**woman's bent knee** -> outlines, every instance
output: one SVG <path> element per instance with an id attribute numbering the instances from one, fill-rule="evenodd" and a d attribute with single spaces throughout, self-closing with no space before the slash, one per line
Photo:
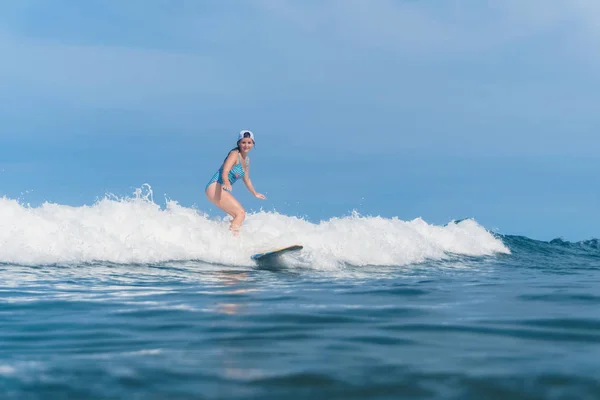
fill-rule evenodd
<path id="1" fill-rule="evenodd" d="M 244 219 L 245 219 L 246 215 L 246 211 L 244 209 L 240 209 L 235 212 L 235 218 Z"/>

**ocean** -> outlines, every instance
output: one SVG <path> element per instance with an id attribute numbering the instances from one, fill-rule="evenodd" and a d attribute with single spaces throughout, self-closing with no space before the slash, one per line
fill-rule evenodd
<path id="1" fill-rule="evenodd" d="M 548 242 L 490 231 L 472 218 L 435 226 L 419 218 L 411 221 L 353 214 L 316 222 L 272 212 L 250 213 L 239 237 L 229 234 L 227 218 L 213 217 L 171 201 L 160 207 L 149 194 L 140 192 L 132 198 L 106 197 L 86 207 L 47 203 L 32 207 L 13 199 L 0 198 L 0 391 L 2 399 L 533 399 L 600 399 L 600 241 L 569 242 L 559 239 Z M 250 260 L 251 254 L 300 243 L 305 249 L 284 256 L 276 262 L 260 266 Z"/>

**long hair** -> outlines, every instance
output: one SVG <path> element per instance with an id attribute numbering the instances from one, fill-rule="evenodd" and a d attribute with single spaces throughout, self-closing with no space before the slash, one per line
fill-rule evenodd
<path id="1" fill-rule="evenodd" d="M 240 151 L 239 145 L 239 141 L 237 147 L 234 148 L 229 151 L 224 159 L 223 163 L 225 162 L 231 153 L 232 152 L 238 150 L 236 151 Z"/>
<path id="2" fill-rule="evenodd" d="M 237 141 L 237 146 L 231 149 L 227 154 L 223 162 L 225 162 L 231 153 L 231 152 L 236 150 L 239 152 L 241 152 L 240 145 L 240 143 L 242 139 L 241 139 Z M 250 138 L 250 134 L 246 132 L 245 134 L 244 132 L 243 138 Z M 254 146 L 255 144 L 255 143 L 253 139 L 252 140 Z"/>

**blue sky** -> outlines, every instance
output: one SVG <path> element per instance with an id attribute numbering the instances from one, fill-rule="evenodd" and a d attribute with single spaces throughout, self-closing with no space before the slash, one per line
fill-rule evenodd
<path id="1" fill-rule="evenodd" d="M 490 230 L 542 239 L 561 237 L 574 241 L 600 236 L 599 151 L 600 58 L 596 50 L 600 42 L 600 5 L 594 1 L 517 1 L 283 0 L 59 1 L 23 0 L 0 3 L 0 136 L 0 194 L 36 205 L 44 201 L 75 205 L 89 204 L 108 192 L 126 196 L 146 182 L 152 186 L 157 203 L 166 195 L 186 206 L 193 205 L 212 215 L 221 215 L 205 199 L 203 187 L 219 165 L 240 129 L 252 129 L 257 136 L 252 175 L 256 188 L 269 196 L 265 203 L 251 197 L 240 184 L 234 192 L 248 209 L 264 208 L 316 220 L 346 215 L 354 209 L 363 214 L 408 219 L 419 217 L 436 224 L 471 216 Z"/>

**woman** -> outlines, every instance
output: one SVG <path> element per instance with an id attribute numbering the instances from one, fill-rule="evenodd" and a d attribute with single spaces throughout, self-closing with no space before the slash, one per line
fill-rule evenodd
<path id="1" fill-rule="evenodd" d="M 249 168 L 250 162 L 248 154 L 255 144 L 254 135 L 251 131 L 244 130 L 239 133 L 237 147 L 231 150 L 220 168 L 208 183 L 205 191 L 208 199 L 222 210 L 233 217 L 230 228 L 233 233 L 237 234 L 245 218 L 246 213 L 242 206 L 231 194 L 232 186 L 238 179 L 242 178 L 248 190 L 256 197 L 260 199 L 267 199 L 264 195 L 255 191 L 249 176 Z"/>

